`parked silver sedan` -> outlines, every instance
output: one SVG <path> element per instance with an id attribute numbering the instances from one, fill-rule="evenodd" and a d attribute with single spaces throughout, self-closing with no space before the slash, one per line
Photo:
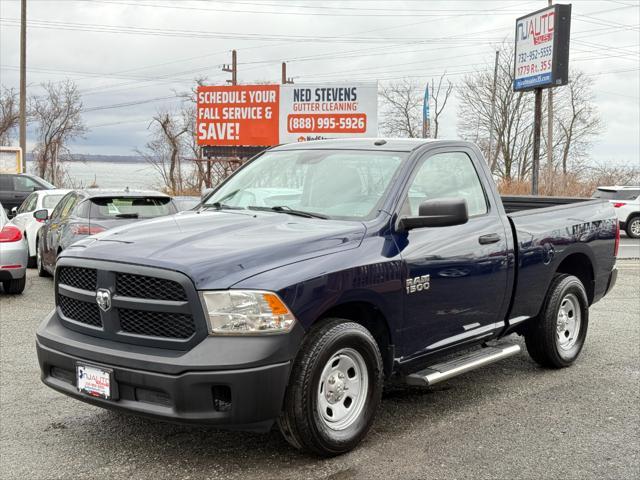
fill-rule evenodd
<path id="1" fill-rule="evenodd" d="M 28 248 L 26 240 L 19 228 L 9 223 L 9 221 L 1 204 L 0 205 L 0 279 L 5 293 L 14 294 L 19 294 L 23 292 L 26 282 L 26 271 L 28 259 Z"/>

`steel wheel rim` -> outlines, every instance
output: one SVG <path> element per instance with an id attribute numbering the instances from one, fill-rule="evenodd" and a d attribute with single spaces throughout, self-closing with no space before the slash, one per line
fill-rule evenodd
<path id="1" fill-rule="evenodd" d="M 360 353 L 350 348 L 343 348 L 333 354 L 323 369 L 317 390 L 317 408 L 319 416 L 325 425 L 333 430 L 344 430 L 353 424 L 361 415 L 365 407 L 369 386 L 368 370 L 364 359 Z"/>
<path id="2" fill-rule="evenodd" d="M 569 350 L 574 347 L 580 334 L 581 322 L 581 315 L 580 304 L 575 294 L 567 294 L 561 301 L 557 316 L 556 335 L 558 345 L 561 350 Z"/>
<path id="3" fill-rule="evenodd" d="M 634 219 L 631 224 L 631 232 L 635 235 L 640 236 L 640 219 Z"/>

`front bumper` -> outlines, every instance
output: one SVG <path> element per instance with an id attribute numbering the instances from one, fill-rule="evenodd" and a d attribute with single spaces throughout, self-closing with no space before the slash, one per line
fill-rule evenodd
<path id="1" fill-rule="evenodd" d="M 136 347 L 86 335 L 64 328 L 55 311 L 43 323 L 37 333 L 36 345 L 42 380 L 46 385 L 67 395 L 94 405 L 174 422 L 211 424 L 226 428 L 256 431 L 268 431 L 280 413 L 292 362 L 302 336 L 301 328 L 284 335 L 246 338 L 240 337 L 208 337 L 187 353 L 150 347 Z M 86 395 L 77 390 L 75 370 L 77 362 L 113 370 L 112 399 L 106 400 Z"/>

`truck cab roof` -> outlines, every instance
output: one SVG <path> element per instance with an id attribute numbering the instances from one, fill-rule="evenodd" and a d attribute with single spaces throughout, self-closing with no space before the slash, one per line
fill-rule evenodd
<path id="1" fill-rule="evenodd" d="M 343 139 L 331 139 L 302 142 L 286 144 L 275 147 L 271 150 L 329 149 L 344 150 L 379 150 L 405 152 L 410 152 L 424 145 L 432 143 L 445 143 L 449 144 L 453 141 L 436 139 L 412 138 L 347 138 Z M 467 142 L 454 141 L 457 143 L 466 144 Z"/>

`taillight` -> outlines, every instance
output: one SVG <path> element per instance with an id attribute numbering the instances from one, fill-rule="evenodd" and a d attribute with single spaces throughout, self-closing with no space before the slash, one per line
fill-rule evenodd
<path id="1" fill-rule="evenodd" d="M 614 248 L 614 256 L 617 257 L 618 255 L 619 248 L 620 242 L 620 227 L 619 222 L 616 221 L 616 232 Z"/>
<path id="2" fill-rule="evenodd" d="M 614 208 L 618 208 L 622 207 L 626 205 L 626 203 L 625 203 L 618 202 L 613 204 Z"/>
<path id="3" fill-rule="evenodd" d="M 72 233 L 76 235 L 93 235 L 107 230 L 103 227 L 95 225 L 81 224 L 76 224 L 71 227 Z"/>
<path id="4" fill-rule="evenodd" d="M 14 242 L 22 240 L 23 236 L 21 231 L 17 227 L 10 225 L 5 225 L 0 232 L 0 243 L 10 242 Z"/>

